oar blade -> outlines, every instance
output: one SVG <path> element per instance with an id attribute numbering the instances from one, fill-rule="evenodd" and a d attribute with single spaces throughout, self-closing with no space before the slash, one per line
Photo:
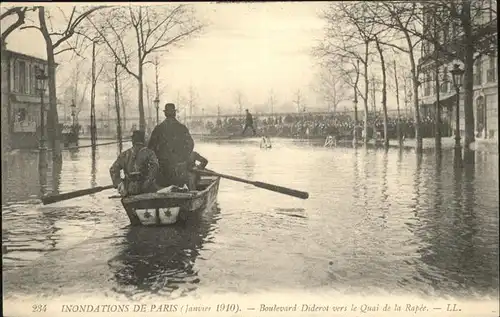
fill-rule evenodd
<path id="1" fill-rule="evenodd" d="M 257 182 L 253 182 L 254 186 L 272 191 L 287 195 L 303 199 L 308 199 L 309 195 L 307 192 L 305 192 L 288 188 L 271 184 L 255 181 Z"/>
<path id="2" fill-rule="evenodd" d="M 108 186 L 103 186 L 92 188 L 85 189 L 61 194 L 53 195 L 48 195 L 41 198 L 43 204 L 45 205 L 54 203 L 79 197 L 92 194 L 97 193 L 106 189 L 112 188 L 114 186 L 110 185 Z"/>

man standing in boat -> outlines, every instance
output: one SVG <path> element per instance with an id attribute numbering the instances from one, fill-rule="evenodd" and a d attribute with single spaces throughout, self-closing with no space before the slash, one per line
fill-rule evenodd
<path id="1" fill-rule="evenodd" d="M 188 171 L 190 163 L 191 153 L 193 152 L 194 142 L 187 127 L 181 123 L 176 118 L 176 111 L 174 103 L 167 103 L 164 110 L 165 120 L 156 126 L 153 130 L 147 147 L 154 152 L 158 158 L 160 168 L 160 172 L 156 183 L 162 187 L 173 185 L 181 187 L 189 183 L 189 175 Z"/>
<path id="2" fill-rule="evenodd" d="M 121 153 L 113 164 L 110 169 L 110 174 L 113 184 L 118 190 L 121 196 L 134 195 L 147 192 L 156 192 L 158 188 L 156 184 L 156 178 L 159 168 L 159 164 L 156 156 L 154 152 L 145 146 L 145 135 L 143 131 L 133 131 L 132 136 L 132 141 L 133 147 Z M 120 174 L 122 169 L 126 177 L 122 180 Z"/>
<path id="3" fill-rule="evenodd" d="M 256 135 L 256 131 L 253 125 L 253 118 L 251 114 L 248 109 L 246 109 L 246 113 L 245 124 L 244 128 L 242 132 L 242 135 L 244 135 L 244 134 L 247 129 L 247 128 L 251 128 L 254 136 Z"/>

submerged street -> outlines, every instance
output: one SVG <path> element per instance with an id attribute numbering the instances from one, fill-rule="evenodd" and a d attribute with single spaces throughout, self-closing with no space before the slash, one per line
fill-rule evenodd
<path id="1" fill-rule="evenodd" d="M 284 290 L 297 291 L 333 291 L 343 294 L 371 295 L 384 294 L 445 298 L 494 298 L 498 291 L 498 156 L 494 154 L 477 152 L 476 165 L 454 172 L 452 152 L 443 152 L 441 163 L 433 153 L 425 153 L 420 158 L 412 151 L 316 147 L 304 142 L 274 138 L 272 150 L 261 150 L 256 140 L 251 139 L 239 142 L 209 143 L 197 142 L 196 149 L 210 160 L 209 168 L 218 172 L 308 191 L 311 198 L 302 200 L 222 179 L 216 207 L 187 224 L 166 228 L 128 228 L 129 221 L 118 199 L 109 199 L 117 191 L 111 190 L 43 207 L 38 198 L 40 193 L 63 192 L 110 184 L 108 169 L 118 153 L 117 144 L 97 147 L 96 159 L 92 160 L 90 147 L 64 152 L 63 165 L 56 167 L 49 161 L 47 169 L 38 172 L 38 153 L 20 152 L 11 154 L 2 166 L 2 234 L 5 300 L 24 297 L 77 298 L 88 296 L 136 301 L 159 297 L 165 300 L 186 296 L 194 298 L 200 294 L 249 293 Z"/>

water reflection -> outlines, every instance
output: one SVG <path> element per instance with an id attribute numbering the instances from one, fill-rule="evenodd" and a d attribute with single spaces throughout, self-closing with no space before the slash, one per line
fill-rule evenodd
<path id="1" fill-rule="evenodd" d="M 60 193 L 59 188 L 60 190 L 61 180 L 61 176 L 63 164 L 63 162 L 58 162 L 57 160 L 52 162 L 52 168 L 51 172 L 52 176 L 52 194 L 58 194 Z"/>
<path id="2" fill-rule="evenodd" d="M 77 148 L 72 148 L 68 150 L 68 151 L 70 155 L 71 160 L 73 161 L 77 161 L 79 157 L 79 154 L 80 150 L 77 146 Z"/>
<path id="3" fill-rule="evenodd" d="M 243 160 L 245 175 L 248 179 L 252 179 L 254 175 L 255 169 L 255 160 L 254 156 L 255 156 L 254 152 L 252 152 L 252 148 L 242 150 L 243 154 Z"/>
<path id="4" fill-rule="evenodd" d="M 108 198 L 110 191 L 42 207 L 38 198 L 41 191 L 68 191 L 90 187 L 109 181 L 108 169 L 117 151 L 114 145 L 82 149 L 72 155 L 64 152 L 64 165 L 54 165 L 49 156 L 47 169 L 38 169 L 39 154 L 26 152 L 9 156 L 2 168 L 2 219 L 3 244 L 8 248 L 4 255 L 4 266 L 9 270 L 20 267 L 18 274 L 26 277 L 26 290 L 38 283 L 48 292 L 78 292 L 83 289 L 102 290 L 115 286 L 116 291 L 138 298 L 156 292 L 172 297 L 195 290 L 248 291 L 278 287 L 314 288 L 324 284 L 325 276 L 319 273 L 325 266 L 325 255 L 337 257 L 335 287 L 366 290 L 371 293 L 399 290 L 417 294 L 474 296 L 478 293 L 497 295 L 498 289 L 498 156 L 478 153 L 475 164 L 453 169 L 454 150 L 443 152 L 441 157 L 432 153 L 416 154 L 410 151 L 396 149 L 385 152 L 368 147 L 316 150 L 306 145 L 294 145 L 276 140 L 273 144 L 291 157 L 300 158 L 300 170 L 296 160 L 282 160 L 277 168 L 275 152 L 260 151 L 258 144 L 198 144 L 199 150 L 207 155 L 216 170 L 223 167 L 238 169 L 234 174 L 251 175 L 257 179 L 279 172 L 284 184 L 302 184 L 312 197 L 305 201 L 267 194 L 263 191 L 246 191 L 236 182 L 222 182 L 219 200 L 225 213 L 223 219 L 202 218 L 193 228 L 123 228 L 129 223 L 119 202 Z M 71 279 L 77 285 L 84 283 L 85 287 L 68 287 L 64 278 Z M 110 275 L 112 279 L 88 277 L 91 270 L 101 277 Z M 35 279 L 27 273 L 28 263 L 32 263 L 30 272 L 38 272 Z M 69 251 L 73 262 L 60 261 Z M 384 212 L 388 216 L 382 231 L 380 225 Z M 94 250 L 101 250 L 91 261 L 86 261 Z M 248 197 L 248 203 L 242 204 L 242 192 Z M 18 294 L 18 288 L 11 287 L 9 293 Z M 42 256 L 48 260 L 32 262 Z M 277 212 L 269 219 L 271 208 Z M 48 252 L 57 249 L 62 252 Z"/>
<path id="5" fill-rule="evenodd" d="M 353 157 L 352 163 L 353 161 L 353 171 L 354 179 L 352 191 L 353 195 L 353 199 L 358 202 L 360 198 L 359 188 L 360 190 L 360 180 L 361 182 L 360 173 L 359 155 L 359 151 L 358 147 L 355 147 L 353 153 L 354 159 Z"/>
<path id="6" fill-rule="evenodd" d="M 220 209 L 215 205 L 212 210 L 207 210 L 204 214 L 199 213 L 192 217 L 185 223 L 169 227 L 131 227 L 127 229 L 122 245 L 123 249 L 118 256 L 108 262 L 119 286 L 115 291 L 122 293 L 129 297 L 142 297 L 151 294 L 161 294 L 167 296 L 175 296 L 172 292 L 177 291 L 181 297 L 196 289 L 196 285 L 200 282 L 195 266 L 195 262 L 205 244 L 210 243 L 212 238 L 209 234 L 213 231 L 219 217 Z"/>
<path id="7" fill-rule="evenodd" d="M 434 190 L 435 195 L 434 210 L 437 212 L 443 212 L 442 208 L 443 206 L 443 189 L 442 187 L 443 183 L 442 166 L 442 162 L 443 158 L 441 153 L 437 152 L 435 155 L 436 162 L 435 163 L 435 173 L 434 177 L 435 185 L 434 183 L 435 188 L 435 192 Z"/>
<path id="8" fill-rule="evenodd" d="M 48 171 L 46 159 L 46 156 L 41 153 L 40 152 L 38 170 L 40 189 L 40 195 L 44 197 L 47 193 L 47 177 Z"/>
<path id="9" fill-rule="evenodd" d="M 39 153 L 31 152 L 18 152 L 6 158 L 2 164 L 2 206 L 13 203 L 31 201 L 37 201 L 41 192 L 40 187 L 40 183 L 36 176 L 39 175 L 39 165 L 45 163 L 39 159 Z"/>
<path id="10" fill-rule="evenodd" d="M 415 235 L 422 241 L 417 252 L 420 254 L 420 263 L 416 264 L 418 275 L 413 278 L 420 282 L 431 285 L 434 293 L 442 294 L 450 291 L 459 296 L 471 295 L 469 290 L 475 285 L 476 292 L 487 294 L 493 285 L 491 280 L 498 280 L 498 273 L 492 274 L 483 270 L 492 260 L 476 243 L 482 239 L 478 235 L 481 231 L 478 225 L 476 214 L 476 202 L 474 180 L 474 168 L 466 165 L 463 169 L 455 170 L 451 180 L 446 178 L 442 169 L 442 155 L 436 155 L 436 160 L 427 162 L 426 170 L 435 169 L 433 186 L 427 186 L 419 196 L 429 201 L 418 216 L 419 220 Z M 450 196 L 445 197 L 444 184 L 452 182 Z"/>
<path id="11" fill-rule="evenodd" d="M 389 182 L 388 177 L 388 149 L 384 149 L 383 151 L 382 170 L 382 180 L 381 193 L 383 205 L 382 211 L 383 227 L 387 227 L 387 221 L 388 215 L 387 215 L 390 203 L 389 202 L 389 193 L 388 186 Z"/>
<path id="12" fill-rule="evenodd" d="M 96 174 L 97 176 L 97 162 L 98 156 L 97 151 L 97 147 L 93 147 L 91 151 L 91 181 L 90 183 L 91 187 L 96 187 L 97 185 Z"/>

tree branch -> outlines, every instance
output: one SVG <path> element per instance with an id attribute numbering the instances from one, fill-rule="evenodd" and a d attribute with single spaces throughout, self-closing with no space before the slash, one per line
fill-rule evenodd
<path id="1" fill-rule="evenodd" d="M 54 49 L 74 35 L 76 29 L 80 24 L 84 20 L 96 11 L 107 7 L 105 6 L 98 6 L 90 9 L 79 15 L 73 22 L 70 20 L 68 23 L 66 31 L 63 33 L 66 34 L 53 44 Z M 73 15 L 72 13 L 71 19 L 72 19 Z"/>
<path id="2" fill-rule="evenodd" d="M 3 14 L 2 13 L 1 18 L 0 20 L 14 14 L 17 14 L 17 20 L 5 30 L 2 30 L 0 41 L 2 48 L 4 45 L 7 37 L 15 30 L 25 23 L 26 11 L 29 9 L 26 7 L 16 7 L 8 10 Z"/>

